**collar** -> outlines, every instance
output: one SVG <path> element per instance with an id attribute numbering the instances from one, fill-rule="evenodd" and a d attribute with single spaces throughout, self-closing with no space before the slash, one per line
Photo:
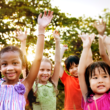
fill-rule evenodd
<path id="1" fill-rule="evenodd" d="M 48 80 L 47 84 L 43 85 L 43 84 L 38 83 L 38 87 L 44 86 L 51 87 L 53 86 Z"/>

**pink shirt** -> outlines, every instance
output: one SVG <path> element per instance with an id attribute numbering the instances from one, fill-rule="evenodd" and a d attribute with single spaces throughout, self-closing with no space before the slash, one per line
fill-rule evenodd
<path id="1" fill-rule="evenodd" d="M 104 94 L 104 95 L 92 102 L 91 103 L 85 102 L 82 104 L 84 110 L 110 110 L 110 90 L 109 92 Z"/>

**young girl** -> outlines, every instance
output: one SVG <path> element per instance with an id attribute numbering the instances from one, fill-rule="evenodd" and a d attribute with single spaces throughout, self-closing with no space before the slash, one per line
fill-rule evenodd
<path id="1" fill-rule="evenodd" d="M 65 61 L 65 66 L 66 70 L 70 73 L 68 75 L 67 73 L 63 68 L 61 65 L 60 72 L 60 78 L 62 82 L 64 85 L 65 93 L 65 97 L 64 110 L 82 110 L 81 105 L 82 95 L 79 83 L 78 75 L 78 71 L 79 59 L 78 57 L 74 55 L 75 56 L 69 56 Z M 92 56 L 91 51 L 90 49 L 89 53 L 91 56 L 87 58 L 88 62 L 87 65 L 92 62 Z M 62 59 L 64 52 L 67 48 L 68 47 L 64 46 L 61 49 L 61 59 Z"/>
<path id="2" fill-rule="evenodd" d="M 37 96 L 36 103 L 33 104 L 33 110 L 56 110 L 56 95 L 59 76 L 60 68 L 60 42 L 59 33 L 56 31 L 54 31 L 53 35 L 55 39 L 56 45 L 55 60 L 55 65 L 53 75 L 52 72 L 52 64 L 50 60 L 46 58 L 43 58 L 41 62 L 40 69 L 38 73 L 37 79 L 36 80 L 33 86 L 33 88 L 35 92 L 36 98 Z"/>
<path id="3" fill-rule="evenodd" d="M 27 96 L 30 90 L 31 89 L 36 76 L 39 70 L 40 65 L 42 57 L 44 44 L 44 34 L 45 28 L 50 22 L 53 16 L 53 12 L 49 11 L 48 14 L 49 15 L 46 15 L 46 11 L 44 11 L 44 15 L 41 18 L 42 14 L 39 15 L 38 20 L 38 38 L 37 42 L 35 58 L 33 62 L 32 67 L 31 66 L 30 72 L 26 78 L 21 82 L 19 82 L 19 77 L 23 68 L 25 67 L 24 62 L 24 58 L 22 53 L 20 49 L 16 47 L 12 46 L 7 46 L 9 47 L 4 48 L 0 51 L 1 67 L 1 72 L 4 76 L 5 77 L 5 81 L 0 81 L 0 110 L 25 110 L 25 107 Z"/>
<path id="4" fill-rule="evenodd" d="M 84 100 L 83 107 L 84 110 L 109 110 L 110 108 L 110 69 L 109 65 L 105 64 L 107 63 L 101 62 L 95 62 L 91 64 L 86 68 L 86 59 L 88 56 L 88 52 L 92 42 L 91 37 L 94 38 L 94 35 L 89 36 L 88 34 L 88 37 L 86 39 L 82 39 L 83 41 L 83 49 L 79 64 L 78 72 L 79 78 L 80 86 Z"/>

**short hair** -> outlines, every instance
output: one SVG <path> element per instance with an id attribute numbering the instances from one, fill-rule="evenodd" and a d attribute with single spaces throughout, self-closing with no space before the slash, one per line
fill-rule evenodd
<path id="1" fill-rule="evenodd" d="M 77 65 L 79 64 L 79 57 L 75 55 L 71 56 L 70 56 L 65 60 L 64 64 L 65 62 L 65 66 L 68 71 L 69 71 L 70 66 L 74 63 Z"/>
<path id="2" fill-rule="evenodd" d="M 88 94 L 87 92 L 87 97 L 86 97 L 88 102 L 91 102 L 90 98 L 91 100 L 91 94 L 94 94 L 91 88 L 90 87 L 90 80 L 89 82 L 90 78 L 90 76 L 91 78 L 94 73 L 95 75 L 95 68 L 102 68 L 107 75 L 107 71 L 110 76 L 110 66 L 106 63 L 102 61 L 97 61 L 99 62 L 95 62 L 91 64 L 86 68 L 85 75 L 85 81 L 87 86 Z M 108 91 L 107 90 L 107 92 L 108 92 Z"/>
<path id="3" fill-rule="evenodd" d="M 18 47 L 14 46 L 6 46 L 8 47 L 3 47 L 5 48 L 1 49 L 0 54 L 0 58 L 1 60 L 1 55 L 6 52 L 15 52 L 15 51 L 19 53 L 20 58 L 22 62 L 22 66 L 25 66 L 25 60 L 24 56 L 22 52 Z"/>

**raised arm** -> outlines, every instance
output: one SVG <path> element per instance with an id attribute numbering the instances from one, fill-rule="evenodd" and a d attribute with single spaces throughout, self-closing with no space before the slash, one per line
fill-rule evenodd
<path id="1" fill-rule="evenodd" d="M 92 63 L 93 61 L 92 56 L 92 52 L 90 47 L 88 54 L 86 67 Z M 88 38 L 88 34 L 82 33 L 82 35 L 79 35 L 80 38 L 85 40 L 86 38 L 87 36 Z M 91 41 L 93 41 L 93 37 L 91 37 Z"/>
<path id="2" fill-rule="evenodd" d="M 99 36 L 105 46 L 106 50 L 107 48 L 108 55 L 106 59 L 108 60 L 106 62 L 109 66 L 110 64 L 110 37 L 108 37 L 105 35 L 103 36 Z"/>
<path id="3" fill-rule="evenodd" d="M 105 61 L 107 64 L 109 60 L 108 55 L 107 55 L 105 46 L 101 37 L 99 37 L 99 51 L 100 55 L 104 62 Z M 106 23 L 103 22 L 103 20 L 100 22 L 99 20 L 98 23 L 96 21 L 93 26 L 96 28 L 99 34 L 99 36 L 103 36 L 106 28 Z"/>
<path id="4" fill-rule="evenodd" d="M 51 79 L 52 81 L 55 85 L 57 87 L 59 77 L 60 69 L 60 62 L 61 64 L 60 57 L 60 36 L 59 38 L 60 33 L 59 32 L 55 30 L 53 33 L 53 34 L 55 41 L 55 63 L 54 72 Z"/>
<path id="5" fill-rule="evenodd" d="M 90 50 L 91 44 L 94 39 L 95 35 L 93 34 L 91 35 L 86 35 L 86 37 L 82 37 L 85 35 L 79 35 L 79 38 L 80 36 L 83 42 L 83 49 L 80 59 L 78 69 L 78 74 L 80 86 L 82 93 L 82 94 L 84 98 L 85 101 L 86 99 L 86 95 L 88 91 L 87 88 L 85 80 L 85 72 L 87 67 L 87 63 L 86 59 L 88 58 L 90 54 L 88 54 L 89 50 Z"/>
<path id="6" fill-rule="evenodd" d="M 26 43 L 27 35 L 27 31 L 23 32 L 20 30 L 19 32 L 18 28 L 16 32 L 16 37 L 15 38 L 19 39 L 21 42 L 21 49 L 25 57 L 26 57 Z M 22 70 L 23 76 L 23 78 L 26 78 L 26 68 Z M 26 63 L 27 63 L 27 62 L 26 61 Z"/>
<path id="7" fill-rule="evenodd" d="M 62 60 L 64 52 L 68 49 L 67 45 L 63 45 L 63 47 L 61 47 L 60 54 L 60 60 Z M 60 64 L 60 72 L 59 77 L 62 77 L 64 70 L 63 66 Z"/>
<path id="8" fill-rule="evenodd" d="M 25 80 L 23 81 L 25 82 L 23 82 L 26 87 L 27 91 L 26 90 L 26 95 L 28 95 L 28 93 L 32 87 L 33 83 L 36 78 L 39 71 L 39 69 L 41 62 L 43 54 L 44 44 L 45 30 L 46 26 L 50 23 L 53 17 L 53 12 L 49 11 L 47 15 L 45 10 L 44 12 L 44 14 L 42 17 L 42 12 L 38 17 L 38 36 L 37 34 L 38 37 L 36 47 L 35 59 L 34 60 L 29 73 Z"/>

